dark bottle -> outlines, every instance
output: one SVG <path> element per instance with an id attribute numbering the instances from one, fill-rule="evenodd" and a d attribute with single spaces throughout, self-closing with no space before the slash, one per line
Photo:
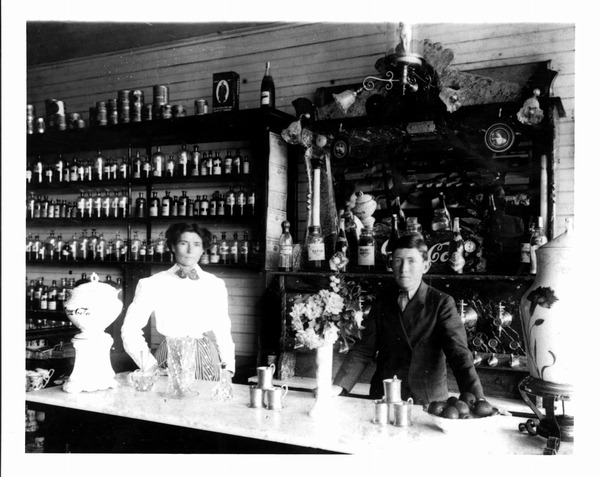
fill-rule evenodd
<path id="1" fill-rule="evenodd" d="M 275 86 L 274 81 L 271 75 L 270 66 L 270 62 L 266 62 L 266 66 L 264 75 L 261 83 L 260 94 L 260 107 L 267 109 L 275 107 Z"/>
<path id="2" fill-rule="evenodd" d="M 144 193 L 140 192 L 135 204 L 135 217 L 138 218 L 142 218 L 146 217 L 146 200 L 144 197 Z"/>
<path id="3" fill-rule="evenodd" d="M 398 239 L 401 235 L 398 216 L 395 212 L 392 216 L 391 229 L 390 236 L 386 244 L 386 271 L 392 272 L 393 270 L 391 265 L 392 253 L 392 249 L 394 241 Z"/>
<path id="4" fill-rule="evenodd" d="M 247 207 L 247 200 L 243 185 L 240 185 L 240 188 L 238 192 L 235 197 L 235 204 L 234 215 L 239 216 L 243 216 L 245 211 Z"/>
<path id="5" fill-rule="evenodd" d="M 76 287 L 85 283 L 89 283 L 90 281 L 90 280 L 87 276 L 87 272 L 86 274 L 85 272 L 81 274 L 81 278 L 75 282 L 75 287 Z"/>
<path id="6" fill-rule="evenodd" d="M 166 165 L 165 176 L 168 178 L 174 178 L 175 176 L 175 160 L 173 155 L 169 155 L 168 160 L 167 158 Z"/>
<path id="7" fill-rule="evenodd" d="M 252 190 L 246 197 L 246 202 L 243 215 L 246 216 L 253 216 L 255 215 L 255 211 L 256 197 L 255 187 L 253 185 Z"/>
<path id="8" fill-rule="evenodd" d="M 182 191 L 182 194 L 179 199 L 178 204 L 178 216 L 183 217 L 187 216 L 188 208 L 188 204 L 190 200 L 187 195 L 187 191 Z"/>
<path id="9" fill-rule="evenodd" d="M 200 216 L 201 200 L 201 196 L 197 194 L 196 199 L 193 203 L 193 216 Z"/>
<path id="10" fill-rule="evenodd" d="M 341 216 L 339 220 L 339 224 L 338 231 L 336 239 L 335 248 L 335 253 L 341 253 L 347 259 L 348 246 L 348 242 L 345 229 L 345 217 Z M 345 265 L 339 270 L 344 272 L 347 268 L 347 265 Z M 342 215 L 343 211 L 340 211 L 340 215 Z"/>
<path id="11" fill-rule="evenodd" d="M 174 195 L 171 204 L 170 216 L 172 217 L 176 217 L 178 216 L 179 208 L 179 197 Z"/>
<path id="12" fill-rule="evenodd" d="M 200 203 L 200 209 L 199 215 L 201 216 L 205 216 L 209 215 L 209 207 L 211 206 L 207 195 L 203 195 L 201 200 Z M 215 212 L 216 214 L 216 210 L 215 208 Z"/>
<path id="13" fill-rule="evenodd" d="M 244 231 L 243 236 L 243 238 L 239 245 L 241 263 L 245 264 L 246 266 L 249 262 L 249 233 L 246 231 Z"/>
<path id="14" fill-rule="evenodd" d="M 161 216 L 164 217 L 169 217 L 171 214 L 172 206 L 172 202 L 173 200 L 170 195 L 170 190 L 166 190 L 164 195 L 162 199 Z"/>
<path id="15" fill-rule="evenodd" d="M 238 233 L 234 231 L 233 235 L 233 239 L 230 243 L 229 249 L 230 259 L 231 263 L 236 264 L 240 263 L 239 262 L 239 246 Z"/>
<path id="16" fill-rule="evenodd" d="M 370 227 L 364 227 L 361 231 L 358 244 L 358 260 L 357 262 L 359 267 L 369 270 L 373 269 L 375 265 L 375 240 L 373 236 L 373 229 Z"/>
<path id="17" fill-rule="evenodd" d="M 323 263 L 325 260 L 325 246 L 323 237 L 321 233 L 321 229 L 320 225 L 314 224 L 309 227 L 309 233 L 307 237 L 307 264 L 309 269 L 319 270 L 323 267 Z"/>
<path id="18" fill-rule="evenodd" d="M 142 175 L 143 162 L 140 156 L 139 151 L 136 151 L 136 156 L 133 161 L 132 176 L 132 178 L 137 179 L 141 179 Z"/>
<path id="19" fill-rule="evenodd" d="M 282 228 L 282 233 L 279 239 L 279 254 L 278 267 L 280 271 L 292 271 L 293 253 L 293 240 L 292 236 L 290 232 L 290 222 L 286 220 L 282 222 L 281 226 Z"/>
<path id="20" fill-rule="evenodd" d="M 348 203 L 344 212 L 345 226 L 346 237 L 348 242 L 348 251 L 347 256 L 351 264 L 357 264 L 358 252 L 358 231 L 357 226 L 354 215 L 350 209 L 350 205 Z"/>
<path id="21" fill-rule="evenodd" d="M 465 264 L 465 251 L 464 242 L 460 232 L 460 222 L 458 217 L 455 216 L 453 226 L 453 238 L 450 242 L 449 246 L 448 265 L 452 273 L 462 274 Z"/>
<path id="22" fill-rule="evenodd" d="M 217 151 L 219 150 L 215 151 L 215 156 L 212 160 L 212 175 L 222 175 L 222 159 L 221 159 L 219 151 Z"/>
<path id="23" fill-rule="evenodd" d="M 224 175 L 231 175 L 233 172 L 233 157 L 230 150 L 227 150 L 226 154 L 223 160 L 223 166 L 224 172 L 223 170 Z"/>

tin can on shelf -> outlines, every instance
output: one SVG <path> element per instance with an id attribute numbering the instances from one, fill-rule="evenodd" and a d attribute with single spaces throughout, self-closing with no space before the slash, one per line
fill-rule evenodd
<path id="1" fill-rule="evenodd" d="M 67 116 L 67 129 L 74 129 L 78 128 L 77 122 L 78 124 L 78 122 L 81 118 L 79 113 L 68 113 Z"/>
<path id="2" fill-rule="evenodd" d="M 106 126 L 108 123 L 108 119 L 106 102 L 100 101 L 96 103 L 94 120 L 94 124 L 98 126 Z M 92 117 L 90 115 L 90 120 Z"/>
<path id="3" fill-rule="evenodd" d="M 144 102 L 144 95 L 143 91 L 139 90 L 132 90 L 129 95 L 130 109 L 130 118 L 131 122 L 142 122 L 142 109 Z"/>
<path id="4" fill-rule="evenodd" d="M 199 99 L 195 100 L 195 115 L 202 115 L 207 114 L 207 104 L 206 100 L 202 99 Z"/>
<path id="5" fill-rule="evenodd" d="M 144 103 L 142 107 L 142 121 L 151 121 L 153 118 L 153 110 L 154 106 L 153 103 Z"/>
<path id="6" fill-rule="evenodd" d="M 130 123 L 130 107 L 129 96 L 130 90 L 118 90 L 117 106 L 118 118 L 118 123 Z"/>
<path id="7" fill-rule="evenodd" d="M 186 108 L 183 105 L 179 104 L 176 104 L 171 107 L 172 117 L 176 118 L 185 117 L 187 114 Z"/>
<path id="8" fill-rule="evenodd" d="M 35 108 L 33 105 L 29 104 L 27 106 L 27 134 L 33 134 L 35 129 Z"/>
<path id="9" fill-rule="evenodd" d="M 53 99 L 47 99 L 46 102 L 46 114 L 47 128 L 57 130 L 66 130 L 67 125 L 66 120 L 65 106 L 64 102 L 59 100 Z"/>
<path id="10" fill-rule="evenodd" d="M 160 118 L 163 119 L 171 119 L 172 116 L 171 105 L 167 104 L 164 104 L 160 106 Z"/>
<path id="11" fill-rule="evenodd" d="M 107 110 L 107 121 L 109 125 L 114 125 L 118 124 L 118 116 L 117 99 L 109 99 L 107 105 L 108 103 Z"/>
<path id="12" fill-rule="evenodd" d="M 161 118 L 161 110 L 162 106 L 168 104 L 169 100 L 169 94 L 168 87 L 163 85 L 153 85 L 153 118 Z"/>

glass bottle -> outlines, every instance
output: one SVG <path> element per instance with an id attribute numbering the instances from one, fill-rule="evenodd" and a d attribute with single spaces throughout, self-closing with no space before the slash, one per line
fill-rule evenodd
<path id="1" fill-rule="evenodd" d="M 186 214 L 184 214 L 188 217 L 192 217 L 196 214 L 194 212 L 195 208 L 195 203 L 197 202 L 190 197 L 188 197 L 187 203 Z"/>
<path id="2" fill-rule="evenodd" d="M 61 278 L 61 283 L 58 290 L 57 299 L 57 311 L 61 312 L 64 311 L 64 304 L 66 300 L 67 279 L 65 278 Z"/>
<path id="3" fill-rule="evenodd" d="M 321 233 L 321 229 L 320 225 L 311 225 L 309 228 L 309 233 L 307 237 L 307 262 L 308 268 L 319 270 L 323 267 L 323 263 L 325 260 L 325 248 L 324 239 Z"/>
<path id="4" fill-rule="evenodd" d="M 220 378 L 218 383 L 212 390 L 211 396 L 213 400 L 220 401 L 227 401 L 233 399 L 233 388 L 231 382 L 231 377 L 229 373 L 226 368 L 226 363 L 221 361 L 220 366 Z"/>
<path id="5" fill-rule="evenodd" d="M 460 222 L 458 217 L 455 216 L 453 226 L 453 238 L 450 242 L 448 256 L 448 265 L 452 273 L 462 274 L 465 264 L 465 250 L 463 238 L 460 232 Z"/>
<path id="6" fill-rule="evenodd" d="M 543 217 L 539 216 L 537 218 L 537 223 L 533 234 L 531 238 L 530 244 L 530 274 L 537 274 L 537 256 L 536 252 L 540 247 L 548 242 L 547 237 L 545 233 L 543 222 Z"/>
<path id="7" fill-rule="evenodd" d="M 248 194 L 246 199 L 246 203 L 243 215 L 246 216 L 251 217 L 255 215 L 255 211 L 256 197 L 255 187 L 253 185 L 252 190 L 249 194 Z"/>
<path id="8" fill-rule="evenodd" d="M 26 289 L 26 309 L 28 310 L 32 310 L 35 308 L 34 305 L 34 298 L 36 286 L 35 285 L 35 280 L 30 280 L 28 285 Z"/>
<path id="9" fill-rule="evenodd" d="M 347 241 L 348 241 L 347 256 L 351 264 L 356 264 L 358 259 L 358 242 L 359 234 L 355 217 L 350 208 L 350 206 L 347 202 L 343 215 L 345 222 L 345 229 Z"/>
<path id="10" fill-rule="evenodd" d="M 173 202 L 173 200 L 171 197 L 171 191 L 167 190 L 166 190 L 164 195 L 161 201 L 161 205 L 160 212 L 161 217 L 169 217 L 171 214 L 171 206 Z"/>
<path id="11" fill-rule="evenodd" d="M 157 146 L 156 150 L 151 156 L 153 175 L 155 177 L 162 177 L 164 172 L 165 164 L 165 157 L 161 150 L 160 146 Z"/>
<path id="12" fill-rule="evenodd" d="M 435 208 L 433 212 L 434 216 L 431 223 L 431 229 L 434 234 L 443 233 L 447 231 L 452 231 L 452 224 L 450 215 L 446 206 L 445 197 L 443 191 L 439 195 L 438 205 Z"/>
<path id="13" fill-rule="evenodd" d="M 128 165 L 129 161 L 128 158 L 122 157 L 118 167 L 119 171 L 118 177 L 121 179 L 128 179 L 130 175 L 129 164 Z"/>
<path id="14" fill-rule="evenodd" d="M 178 205 L 178 216 L 183 217 L 187 215 L 189 199 L 187 195 L 187 191 L 184 190 L 179 198 Z"/>
<path id="15" fill-rule="evenodd" d="M 63 254 L 66 255 L 67 260 L 73 261 L 77 261 L 81 254 L 81 250 L 80 239 L 78 238 L 76 233 L 73 233 L 71 239 L 65 247 L 64 246 Z M 70 254 L 66 254 L 68 253 L 70 247 Z"/>
<path id="16" fill-rule="evenodd" d="M 209 215 L 209 207 L 211 207 L 209 200 L 207 195 L 203 195 L 201 200 L 200 203 L 200 210 L 199 215 L 201 216 L 205 216 Z M 216 213 L 216 201 L 215 203 L 215 215 Z"/>
<path id="17" fill-rule="evenodd" d="M 48 310 L 51 311 L 57 311 L 58 290 L 57 281 L 53 279 L 51 285 L 48 289 Z"/>
<path id="18" fill-rule="evenodd" d="M 278 267 L 280 271 L 292 271 L 293 253 L 293 239 L 290 230 L 291 223 L 286 220 L 281 223 L 282 231 L 279 240 L 279 256 Z"/>
<path id="19" fill-rule="evenodd" d="M 247 155 L 245 155 L 243 160 L 242 167 L 242 173 L 245 174 L 250 174 L 251 170 L 250 157 Z"/>
<path id="20" fill-rule="evenodd" d="M 65 181 L 65 164 L 61 154 L 59 154 L 58 158 L 56 161 L 54 165 L 56 177 L 57 182 L 61 183 Z"/>
<path id="21" fill-rule="evenodd" d="M 172 217 L 176 217 L 178 216 L 179 208 L 178 206 L 179 202 L 179 197 L 177 196 L 173 196 L 171 203 L 170 216 Z"/>
<path id="22" fill-rule="evenodd" d="M 97 259 L 97 247 L 99 238 L 98 237 L 96 233 L 96 229 L 92 229 L 92 234 L 88 242 L 88 259 L 93 261 Z"/>
<path id="23" fill-rule="evenodd" d="M 525 230 L 520 240 L 520 261 L 518 273 L 519 275 L 523 274 L 527 274 L 530 272 L 531 262 L 531 239 L 535 231 L 536 226 L 535 217 L 531 216 L 529 222 L 529 226 L 527 230 Z"/>
<path id="24" fill-rule="evenodd" d="M 131 260 L 134 261 L 139 261 L 140 259 L 140 252 L 141 242 L 139 238 L 138 237 L 138 232 L 134 230 L 133 238 L 131 241 Z"/>
<path id="25" fill-rule="evenodd" d="M 115 237 L 113 241 L 114 253 L 113 251 L 115 261 L 121 261 L 125 259 L 125 255 L 123 253 L 123 247 L 124 243 L 122 239 L 121 238 L 119 230 L 115 233 Z"/>
<path id="26" fill-rule="evenodd" d="M 132 178 L 135 179 L 141 179 L 142 175 L 143 162 L 139 152 L 138 150 L 135 157 L 133 161 L 132 174 Z"/>
<path id="27" fill-rule="evenodd" d="M 219 245 L 217 241 L 217 236 L 213 235 L 209 250 L 209 260 L 210 264 L 218 264 L 219 262 L 220 257 L 219 252 Z"/>
<path id="28" fill-rule="evenodd" d="M 116 159 L 115 158 L 111 158 L 110 160 L 109 177 L 111 180 L 116 180 L 118 177 L 119 166 Z"/>
<path id="29" fill-rule="evenodd" d="M 79 179 L 79 175 L 78 170 L 79 172 L 79 166 L 77 158 L 75 157 L 72 162 L 71 164 L 70 171 L 70 182 L 77 182 Z M 34 170 L 34 182 L 35 180 L 35 168 Z"/>
<path id="30" fill-rule="evenodd" d="M 158 217 L 159 215 L 159 208 L 160 200 L 157 195 L 159 193 L 156 191 L 152 191 L 152 196 L 149 201 L 148 206 L 148 213 L 149 217 Z"/>
<path id="31" fill-rule="evenodd" d="M 80 168 L 80 179 L 83 178 L 82 180 L 89 182 L 93 181 L 93 174 L 94 170 L 92 162 L 90 160 L 85 160 Z"/>
<path id="32" fill-rule="evenodd" d="M 106 241 L 104 237 L 103 233 L 100 233 L 96 243 L 96 251 L 95 260 L 103 261 L 106 260 Z"/>
<path id="33" fill-rule="evenodd" d="M 147 244 L 146 240 L 141 240 L 139 250 L 139 261 L 144 262 L 147 260 Z"/>
<path id="34" fill-rule="evenodd" d="M 234 191 L 234 187 L 232 186 L 231 185 L 229 190 L 226 194 L 226 215 L 231 216 L 235 215 L 234 214 L 234 210 L 236 203 L 236 195 Z"/>
<path id="35" fill-rule="evenodd" d="M 240 185 L 238 193 L 236 194 L 235 205 L 235 209 L 234 211 L 235 215 L 240 217 L 244 215 L 244 211 L 246 210 L 247 200 L 243 185 Z"/>
<path id="36" fill-rule="evenodd" d="M 62 234 L 58 234 L 56 240 L 56 242 L 54 250 L 54 254 L 52 258 L 52 260 L 62 261 L 63 259 L 63 251 L 65 244 Z"/>
<path id="37" fill-rule="evenodd" d="M 96 194 L 94 198 L 94 218 L 100 218 L 102 217 L 103 205 L 102 197 L 100 196 L 100 192 L 96 190 Z"/>
<path id="38" fill-rule="evenodd" d="M 245 264 L 246 266 L 249 262 L 249 235 L 248 231 L 244 231 L 242 240 L 240 243 L 240 255 L 241 263 Z"/>
<path id="39" fill-rule="evenodd" d="M 135 212 L 134 216 L 137 218 L 142 218 L 146 217 L 146 200 L 143 192 L 139 192 L 139 196 L 136 200 L 135 207 Z"/>
<path id="40" fill-rule="evenodd" d="M 240 154 L 240 150 L 238 149 L 237 149 L 235 154 L 233 157 L 233 164 L 232 166 L 233 174 L 238 175 L 242 174 L 242 158 Z"/>
<path id="41" fill-rule="evenodd" d="M 83 272 L 81 275 L 81 278 L 75 282 L 75 287 L 85 283 L 89 283 L 90 281 L 91 280 L 87 277 L 87 273 Z"/>
<path id="42" fill-rule="evenodd" d="M 358 266 L 370 270 L 374 268 L 375 264 L 375 240 L 373 236 L 373 229 L 370 227 L 363 227 L 358 243 Z"/>
<path id="43" fill-rule="evenodd" d="M 233 172 L 233 157 L 230 150 L 227 150 L 226 154 L 223 160 L 223 171 L 224 175 L 231 175 Z"/>
<path id="44" fill-rule="evenodd" d="M 102 217 L 105 218 L 109 218 L 111 213 L 111 199 L 109 194 L 109 190 L 105 190 L 105 194 L 102 200 Z"/>
<path id="45" fill-rule="evenodd" d="M 239 262 L 239 246 L 238 233 L 234 231 L 232 242 L 231 240 L 229 248 L 230 262 L 233 264 L 238 264 Z"/>
<path id="46" fill-rule="evenodd" d="M 45 259 L 52 261 L 55 259 L 56 249 L 55 251 L 56 245 L 56 240 L 55 231 L 51 230 L 49 235 L 46 239 L 44 243 L 45 250 L 44 255 Z"/>
<path id="47" fill-rule="evenodd" d="M 146 156 L 145 155 L 143 159 L 142 170 L 142 178 L 145 179 L 149 179 L 152 175 L 152 167 L 151 160 Z"/>
<path id="48" fill-rule="evenodd" d="M 229 262 L 229 244 L 226 238 L 226 232 L 222 232 L 221 242 L 219 244 L 220 263 L 223 264 L 228 264 Z"/>
<path id="49" fill-rule="evenodd" d="M 157 239 L 155 243 L 154 256 L 154 261 L 159 262 L 163 262 L 165 259 L 165 244 L 164 233 L 161 231 L 159 234 Z"/>
<path id="50" fill-rule="evenodd" d="M 269 109 L 275 107 L 275 86 L 273 78 L 271 75 L 270 66 L 270 62 L 266 62 L 265 72 L 263 78 L 261 82 L 260 97 L 260 107 L 264 109 Z"/>
<path id="51" fill-rule="evenodd" d="M 31 184 L 33 180 L 33 167 L 31 163 L 32 162 L 27 162 L 26 171 L 26 181 L 27 185 Z"/>
<path id="52" fill-rule="evenodd" d="M 169 156 L 166 162 L 165 176 L 168 178 L 174 178 L 175 176 L 175 160 L 173 155 L 169 155 Z"/>
<path id="53" fill-rule="evenodd" d="M 197 194 L 196 199 L 193 203 L 193 216 L 200 216 L 201 200 L 201 196 Z"/>
<path id="54" fill-rule="evenodd" d="M 114 243 L 111 239 L 106 242 L 105 255 L 105 260 L 108 261 L 114 261 L 115 259 Z"/>
<path id="55" fill-rule="evenodd" d="M 392 213 L 397 215 L 397 228 L 399 236 L 403 234 L 406 230 L 406 217 L 404 212 L 401 206 L 401 201 L 400 196 L 396 196 L 396 197 L 392 206 Z"/>
<path id="56" fill-rule="evenodd" d="M 200 164 L 200 176 L 206 176 L 210 175 L 209 170 L 209 166 L 207 153 L 203 151 L 202 158 Z"/>
<path id="57" fill-rule="evenodd" d="M 104 167 L 105 159 L 100 150 L 98 150 L 98 154 L 94 157 L 93 162 L 93 180 L 100 180 L 100 181 L 104 179 Z"/>
<path id="58" fill-rule="evenodd" d="M 219 150 L 215 151 L 215 155 L 212 160 L 212 175 L 222 175 L 222 161 Z"/>
<path id="59" fill-rule="evenodd" d="M 182 177 L 188 177 L 188 165 L 190 161 L 190 154 L 185 144 L 183 144 L 177 155 L 177 176 L 181 178 Z"/>
<path id="60" fill-rule="evenodd" d="M 42 200 L 41 202 L 40 213 L 40 217 L 43 218 L 47 218 L 48 216 L 49 203 L 49 199 L 47 195 L 45 195 Z"/>
<path id="61" fill-rule="evenodd" d="M 34 256 L 33 249 L 33 235 L 34 234 L 31 233 L 27 234 L 26 243 L 26 258 L 27 262 L 32 260 Z"/>
<path id="62" fill-rule="evenodd" d="M 190 174 L 192 177 L 196 177 L 200 175 L 200 170 L 201 158 L 198 145 L 194 145 L 193 150 L 191 155 Z"/>
<path id="63" fill-rule="evenodd" d="M 52 184 L 54 179 L 54 168 L 51 164 L 47 164 L 44 166 L 43 175 L 43 181 L 48 184 Z"/>
<path id="64" fill-rule="evenodd" d="M 42 184 L 44 179 L 44 166 L 40 156 L 38 156 L 37 160 L 34 165 L 33 174 L 33 183 L 37 185 Z"/>
<path id="65" fill-rule="evenodd" d="M 225 216 L 225 198 L 223 194 L 218 194 L 217 199 L 217 208 L 216 215 L 219 216 Z"/>
<path id="66" fill-rule="evenodd" d="M 129 198 L 127 194 L 127 190 L 123 189 L 120 196 L 119 197 L 119 217 L 122 218 L 127 218 L 129 215 Z"/>

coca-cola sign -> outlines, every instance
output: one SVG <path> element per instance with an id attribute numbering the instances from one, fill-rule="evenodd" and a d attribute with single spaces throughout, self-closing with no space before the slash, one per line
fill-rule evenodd
<path id="1" fill-rule="evenodd" d="M 449 248 L 450 242 L 446 241 L 432 244 L 429 248 L 428 253 L 428 258 L 431 265 L 429 271 L 435 273 L 442 273 L 446 267 L 449 257 Z"/>

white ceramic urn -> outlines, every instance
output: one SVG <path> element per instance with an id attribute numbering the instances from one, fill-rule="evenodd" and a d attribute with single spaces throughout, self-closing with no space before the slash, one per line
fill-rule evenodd
<path id="1" fill-rule="evenodd" d="M 577 280 L 574 273 L 576 261 L 575 254 L 575 239 L 571 219 L 566 220 L 566 231 L 537 250 L 538 270 L 534 282 L 524 294 L 520 302 L 520 311 L 527 357 L 527 364 L 530 375 L 534 378 L 566 388 L 573 388 L 573 379 L 578 366 L 575 350 L 576 334 L 580 328 L 577 324 Z"/>

